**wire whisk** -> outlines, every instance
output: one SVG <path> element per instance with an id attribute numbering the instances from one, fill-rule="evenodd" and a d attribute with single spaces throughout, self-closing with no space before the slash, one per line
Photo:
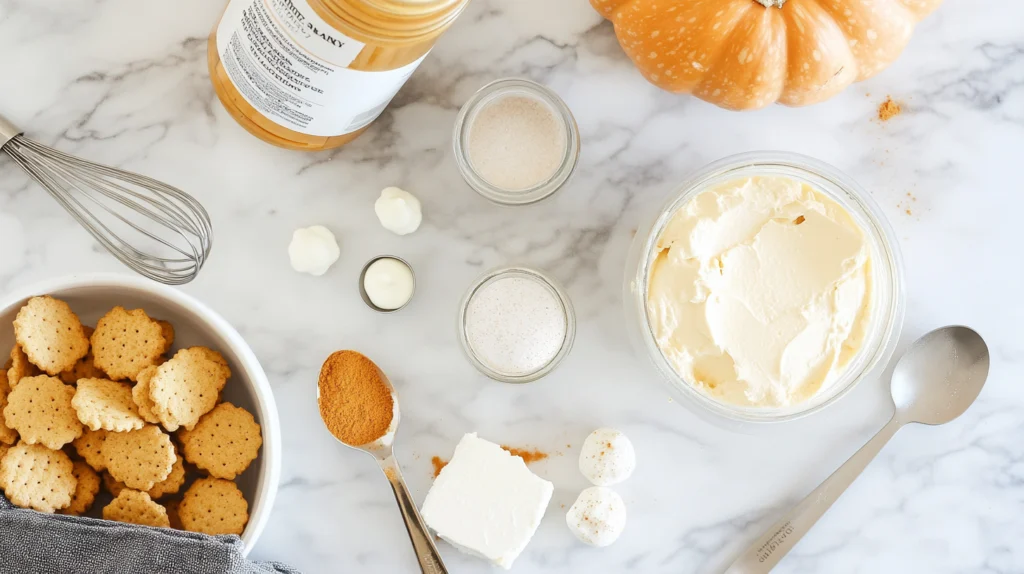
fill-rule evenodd
<path id="1" fill-rule="evenodd" d="M 212 245 L 212 226 L 207 212 L 197 200 L 179 189 L 145 176 L 112 168 L 78 158 L 25 138 L 20 130 L 0 115 L 0 152 L 5 152 L 37 182 L 105 248 L 128 267 L 146 277 L 165 284 L 178 285 L 187 283 L 196 277 L 209 255 Z"/>

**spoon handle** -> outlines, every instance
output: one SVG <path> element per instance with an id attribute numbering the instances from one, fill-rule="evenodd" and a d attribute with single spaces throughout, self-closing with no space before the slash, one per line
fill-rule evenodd
<path id="1" fill-rule="evenodd" d="M 423 574 L 448 574 L 431 535 L 418 511 L 416 504 L 405 483 L 396 459 L 393 454 L 379 462 L 391 485 L 402 515 L 420 567 Z"/>
<path id="2" fill-rule="evenodd" d="M 799 541 L 864 470 L 901 426 L 895 415 L 877 434 L 785 516 L 771 527 L 760 537 L 726 570 L 724 574 L 760 574 L 769 572 Z"/>

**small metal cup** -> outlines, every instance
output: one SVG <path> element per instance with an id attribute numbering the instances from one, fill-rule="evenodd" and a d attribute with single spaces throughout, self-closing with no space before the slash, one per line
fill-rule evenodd
<path id="1" fill-rule="evenodd" d="M 362 299 L 369 308 L 380 313 L 392 313 L 400 310 L 406 307 L 412 300 L 415 295 L 417 282 L 415 272 L 412 266 L 405 260 L 397 256 L 391 255 L 380 255 L 369 260 L 363 267 L 359 276 L 359 291 Z M 400 307 L 393 309 L 384 309 L 377 306 L 373 303 L 366 291 L 364 283 L 366 273 L 369 267 L 377 261 L 383 259 L 392 259 L 398 261 L 403 264 L 410 270 L 413 280 L 413 294 L 407 302 Z"/>

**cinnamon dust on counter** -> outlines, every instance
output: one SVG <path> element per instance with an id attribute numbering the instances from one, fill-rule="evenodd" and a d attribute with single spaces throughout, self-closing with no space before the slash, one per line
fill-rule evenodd
<path id="1" fill-rule="evenodd" d="M 541 460 L 548 458 L 550 454 L 537 450 L 529 450 L 516 448 L 501 444 L 501 448 L 513 455 L 522 458 L 524 462 L 528 465 Z M 431 462 L 433 469 L 433 477 L 436 478 L 449 462 L 437 456 L 433 456 Z"/>
<path id="2" fill-rule="evenodd" d="M 431 458 L 431 463 L 433 467 L 433 477 L 437 478 L 440 473 L 448 463 L 448 461 L 446 461 L 437 456 Z"/>
<path id="3" fill-rule="evenodd" d="M 885 101 L 880 104 L 877 112 L 877 116 L 880 121 L 887 121 L 902 113 L 902 108 L 901 104 L 893 100 L 891 96 L 887 96 Z"/>
<path id="4" fill-rule="evenodd" d="M 906 192 L 906 199 L 902 200 L 897 204 L 897 208 L 903 210 L 906 215 L 912 216 L 914 213 L 910 207 L 912 203 L 917 201 L 917 197 L 910 192 Z"/>
<path id="5" fill-rule="evenodd" d="M 513 455 L 522 458 L 527 465 L 548 458 L 549 454 L 536 450 L 529 450 L 516 448 L 505 445 L 501 445 L 501 448 Z"/>
<path id="6" fill-rule="evenodd" d="M 318 403 L 321 417 L 331 433 L 343 443 L 354 446 L 362 446 L 381 438 L 387 433 L 393 419 L 394 399 L 382 371 L 369 359 L 356 351 L 338 351 L 329 356 L 322 366 L 318 381 Z"/>

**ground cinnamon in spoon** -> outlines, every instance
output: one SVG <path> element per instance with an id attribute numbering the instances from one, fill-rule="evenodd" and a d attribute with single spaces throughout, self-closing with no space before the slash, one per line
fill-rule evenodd
<path id="1" fill-rule="evenodd" d="M 318 382 L 318 401 L 321 417 L 332 434 L 345 444 L 358 447 L 372 442 L 386 435 L 393 419 L 394 398 L 382 372 L 370 359 L 355 351 L 338 351 L 329 356 L 322 366 Z"/>

